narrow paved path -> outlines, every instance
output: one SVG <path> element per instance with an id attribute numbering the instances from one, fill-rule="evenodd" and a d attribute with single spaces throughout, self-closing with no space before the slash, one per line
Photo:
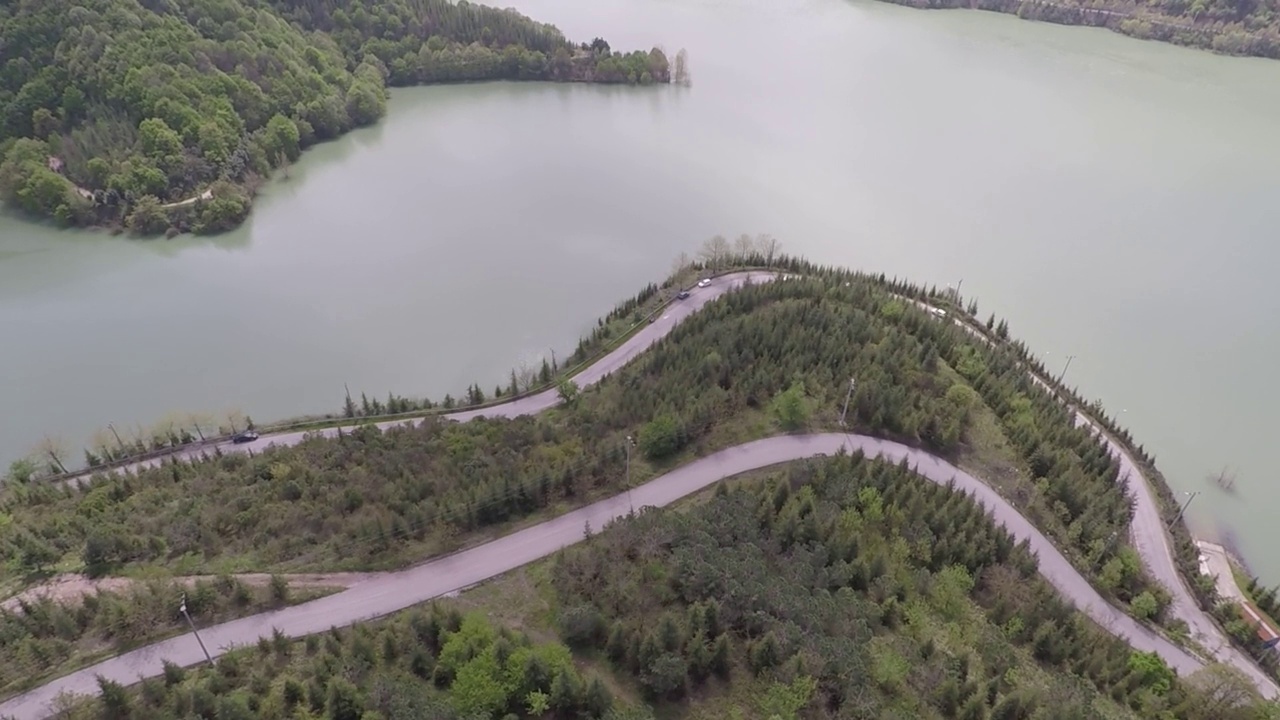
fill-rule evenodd
<path id="1" fill-rule="evenodd" d="M 207 201 L 213 199 L 213 194 L 212 189 L 207 189 L 201 193 L 183 200 L 159 205 L 163 209 L 168 209 L 186 206 L 196 203 L 198 201 Z"/>
<path id="2" fill-rule="evenodd" d="M 219 656 L 232 647 L 249 645 L 278 629 L 293 638 L 383 616 L 425 601 L 454 593 L 537 560 L 583 540 L 586 525 L 596 530 L 629 513 L 631 507 L 664 506 L 723 478 L 785 462 L 850 450 L 896 462 L 906 459 L 920 475 L 942 485 L 953 481 L 957 489 L 973 495 L 1015 538 L 1027 540 L 1039 559 L 1040 571 L 1065 598 L 1104 627 L 1140 650 L 1155 651 L 1183 676 L 1202 667 L 1199 660 L 1105 601 L 1041 532 L 990 487 L 947 462 L 924 451 L 893 442 L 865 436 L 830 433 L 824 434 L 781 436 L 750 442 L 700 459 L 626 492 L 479 546 L 405 570 L 374 577 L 343 592 L 300 605 L 202 629 L 201 634 L 212 655 Z M 11 715 L 19 720 L 36 720 L 51 715 L 50 703 L 62 692 L 96 694 L 96 675 L 127 684 L 162 674 L 162 659 L 188 666 L 200 663 L 204 657 L 193 635 L 188 634 L 132 651 L 76 672 L 1 704 L 0 716 Z"/>

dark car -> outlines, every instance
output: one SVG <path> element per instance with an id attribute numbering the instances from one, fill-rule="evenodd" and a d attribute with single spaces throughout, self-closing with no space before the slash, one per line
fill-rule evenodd
<path id="1" fill-rule="evenodd" d="M 233 443 L 238 444 L 249 443 L 257 440 L 260 436 L 256 431 L 250 430 L 234 434 L 231 439 Z"/>
<path id="2" fill-rule="evenodd" d="M 677 299 L 687 299 L 690 295 L 689 291 L 685 290 L 681 290 L 677 295 Z"/>

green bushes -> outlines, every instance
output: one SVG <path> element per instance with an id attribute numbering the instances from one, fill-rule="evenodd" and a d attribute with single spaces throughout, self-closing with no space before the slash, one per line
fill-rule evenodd
<path id="1" fill-rule="evenodd" d="M 714 693 L 714 678 L 769 688 L 760 705 L 786 717 L 1096 717 L 1085 709 L 1115 702 L 1138 718 L 1218 719 L 1217 711 L 1239 718 L 1261 718 L 1262 705 L 1214 706 L 1199 680 L 1180 679 L 1155 655 L 1135 652 L 1066 605 L 1036 573 L 1035 557 L 996 526 L 970 498 L 924 481 L 905 468 L 854 456 L 797 464 L 761 483 L 724 491 L 681 512 L 655 511 L 616 522 L 584 544 L 565 550 L 552 562 L 551 583 L 563 612 L 585 617 L 591 605 L 611 626 L 606 638 L 594 644 L 621 674 L 634 679 L 653 702 L 677 702 L 699 687 L 699 698 Z M 1248 681 L 1227 674 L 1218 686 L 1251 697 Z"/>
<path id="2" fill-rule="evenodd" d="M 555 625 L 582 653 L 576 658 L 565 644 L 540 642 L 492 623 L 480 609 L 464 615 L 447 603 L 411 610 L 381 621 L 290 641 L 279 634 L 219 658 L 217 669 L 166 667 L 164 674 L 129 692 L 104 683 L 102 697 L 66 713 L 68 720 L 102 717 L 327 718 L 469 720 L 484 718 L 566 718 L 652 720 L 651 712 L 621 703 L 607 688 L 615 684 L 678 717 L 694 712 L 731 717 L 745 702 L 755 716 L 785 718 L 892 717 L 949 718 L 1179 718 L 1183 720 L 1261 720 L 1268 716 L 1245 680 L 1217 667 L 1180 679 L 1154 655 L 1135 652 L 1064 604 L 1036 573 L 1034 557 L 993 522 L 971 498 L 922 480 L 905 468 L 853 455 L 796 464 L 760 483 L 741 484 L 679 511 L 650 511 L 626 518 L 548 561 Z M 607 662 L 617 676 L 608 684 L 587 667 Z"/>
<path id="3" fill-rule="evenodd" d="M 479 614 L 462 615 L 455 609 L 435 605 L 401 613 L 384 623 L 331 631 L 313 641 L 294 643 L 279 635 L 253 649 L 237 650 L 219 659 L 217 669 L 167 673 L 164 679 L 147 680 L 135 693 L 104 683 L 103 696 L 78 708 L 71 717 L 172 717 L 201 716 L 225 720 L 274 720 L 319 716 L 332 720 L 477 720 L 481 718 L 540 717 L 599 719 L 608 716 L 616 701 L 597 677 L 583 678 L 566 646 L 553 643 L 534 643 L 528 636 L 495 626 Z"/>
<path id="4" fill-rule="evenodd" d="M 803 382 L 796 382 L 776 397 L 771 406 L 772 411 L 784 429 L 793 431 L 803 428 L 808 421 L 810 414 L 810 409 L 805 395 Z"/>
<path id="5" fill-rule="evenodd" d="M 188 611 L 202 625 L 281 606 L 289 601 L 287 583 L 281 593 L 274 580 L 269 589 L 250 587 L 232 577 L 214 580 L 199 580 L 189 586 L 157 581 L 135 584 L 127 591 L 90 593 L 79 603 L 63 604 L 50 599 L 40 599 L 22 602 L 12 611 L 0 611 L 0 696 L 12 694 L 53 673 L 68 671 L 107 649 L 118 652 L 184 629 L 185 621 L 178 610 L 180 599 L 185 592 Z M 180 674 L 180 669 L 166 670 L 166 677 L 172 678 Z"/>
<path id="6" fill-rule="evenodd" d="M 674 417 L 668 414 L 664 414 L 653 419 L 642 427 L 639 436 L 639 446 L 646 457 L 652 460 L 663 460 L 673 455 L 683 448 L 687 442 L 684 430 Z"/>

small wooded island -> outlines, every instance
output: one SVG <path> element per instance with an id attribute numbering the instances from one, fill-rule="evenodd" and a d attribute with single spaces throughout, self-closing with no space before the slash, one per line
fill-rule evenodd
<path id="1" fill-rule="evenodd" d="M 376 121 L 385 113 L 387 87 L 499 79 L 638 84 L 669 83 L 673 75 L 663 51 L 617 53 L 603 39 L 571 44 L 558 29 L 509 10 L 446 0 L 147 0 L 25 0 L 0 6 L 0 198 L 27 213 L 75 226 L 125 227 L 139 235 L 182 232 L 213 233 L 235 227 L 247 216 L 256 187 L 268 172 L 295 160 L 304 148 Z M 683 77 L 683 53 L 676 58 L 675 79 Z"/>

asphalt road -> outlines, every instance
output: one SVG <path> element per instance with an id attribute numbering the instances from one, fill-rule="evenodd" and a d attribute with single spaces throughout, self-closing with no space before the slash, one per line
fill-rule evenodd
<path id="1" fill-rule="evenodd" d="M 585 522 L 595 529 L 628 511 L 631 504 L 661 506 L 731 475 L 781 462 L 834 453 L 843 446 L 896 460 L 907 457 L 920 474 L 937 483 L 955 482 L 957 487 L 975 495 L 995 518 L 1020 539 L 1027 538 L 1040 560 L 1041 573 L 1075 606 L 1138 649 L 1157 652 L 1183 675 L 1201 667 L 1201 661 L 1106 602 L 1035 527 L 995 492 L 976 479 L 924 451 L 865 436 L 826 434 L 776 437 L 739 446 L 699 460 L 626 493 L 481 546 L 401 572 L 383 575 L 334 595 L 305 604 L 211 627 L 201 633 L 216 656 L 232 646 L 252 643 L 275 628 L 295 637 L 373 618 L 456 591 L 551 554 L 559 548 L 581 540 Z M 1172 590 L 1175 616 L 1186 621 L 1198 638 L 1220 638 L 1221 642 L 1210 646 L 1217 657 L 1243 670 L 1267 697 L 1276 697 L 1280 691 L 1249 659 L 1229 645 L 1210 617 L 1199 611 L 1176 570 L 1151 489 L 1128 456 L 1107 437 L 1108 446 L 1120 457 L 1123 477 L 1144 480 L 1127 483 L 1137 505 L 1134 522 L 1135 545 L 1150 570 Z M 72 674 L 0 704 L 0 716 L 11 715 L 20 720 L 48 717 L 50 702 L 61 692 L 96 693 L 96 675 L 127 683 L 160 674 L 162 658 L 187 666 L 204 659 L 192 635 L 184 635 L 121 655 Z M 753 272 L 722 276 L 707 288 L 693 289 L 690 298 L 671 304 L 659 319 L 643 328 L 613 352 L 572 378 L 581 388 L 592 385 L 616 371 L 671 331 L 675 325 L 724 293 L 747 282 L 763 282 L 775 279 L 773 273 Z M 462 411 L 444 416 L 461 422 L 478 416 L 507 417 L 536 414 L 559 403 L 557 392 L 551 390 L 488 408 Z M 279 433 L 246 445 L 220 444 L 222 452 L 245 452 L 270 445 L 293 446 L 310 434 L 337 435 L 338 427 L 320 431 Z M 211 450 L 209 446 L 193 451 L 180 451 L 123 468 L 136 471 L 170 458 L 193 459 Z M 379 423 L 384 428 L 417 421 L 408 420 Z M 88 474 L 67 479 L 74 483 Z M 1081 414 L 1080 422 L 1093 423 Z"/>
<path id="2" fill-rule="evenodd" d="M 1063 596 L 1115 635 L 1125 638 L 1135 649 L 1157 652 L 1183 676 L 1202 666 L 1196 658 L 1106 602 L 1039 530 L 987 485 L 950 464 L 923 451 L 894 442 L 863 436 L 832 433 L 773 437 L 734 447 L 695 461 L 632 490 L 474 548 L 403 571 L 378 576 L 343 592 L 303 604 L 202 629 L 201 634 L 211 653 L 218 657 L 232 647 L 249 645 L 278 629 L 293 638 L 379 617 L 463 589 L 554 553 L 559 549 L 582 541 L 587 524 L 596 532 L 611 521 L 626 515 L 632 507 L 663 506 L 730 476 L 784 462 L 857 450 L 896 462 L 906 458 L 922 476 L 942 485 L 953 481 L 956 488 L 976 497 L 993 517 L 1019 539 L 1027 539 L 1039 559 L 1040 571 Z M 96 694 L 96 675 L 126 684 L 162 674 L 162 659 L 186 666 L 201 663 L 204 657 L 193 635 L 187 634 L 112 658 L 61 678 L 0 705 L 0 716 L 11 715 L 19 720 L 34 720 L 51 716 L 50 703 L 62 692 Z"/>
<path id="3" fill-rule="evenodd" d="M 1120 465 L 1120 476 L 1126 483 L 1128 493 L 1135 499 L 1131 533 L 1135 548 L 1149 571 L 1169 592 L 1172 600 L 1169 610 L 1173 616 L 1186 622 L 1193 638 L 1213 654 L 1215 660 L 1233 666 L 1245 674 L 1265 697 L 1280 698 L 1280 686 L 1260 669 L 1252 659 L 1233 645 L 1213 618 L 1200 609 L 1175 564 L 1169 537 L 1150 482 L 1140 471 L 1131 455 L 1084 414 L 1077 411 L 1076 421 L 1096 431 Z"/>
<path id="4" fill-rule="evenodd" d="M 1171 599 L 1170 613 L 1187 624 L 1191 637 L 1212 654 L 1217 661 L 1233 666 L 1246 675 L 1266 698 L 1280 698 L 1280 687 L 1248 656 L 1233 645 L 1214 619 L 1200 608 L 1176 566 L 1170 540 L 1150 480 L 1139 470 L 1134 458 L 1090 417 L 1076 408 L 1075 423 L 1087 427 L 1100 437 L 1120 466 L 1120 478 L 1126 485 L 1126 491 L 1134 501 L 1134 514 L 1131 524 L 1131 539 L 1148 572 L 1169 591 Z M 954 322 L 982 341 L 990 343 L 989 339 L 959 318 L 952 317 Z M 1054 392 L 1048 381 L 1033 370 L 1027 368 L 1031 378 L 1050 392 Z M 932 307 L 919 300 L 908 299 L 919 307 L 928 310 Z"/>
<path id="5" fill-rule="evenodd" d="M 654 322 L 646 325 L 616 349 L 572 378 L 581 389 L 591 386 L 624 366 L 670 332 L 679 323 L 725 293 L 749 283 L 759 283 L 774 280 L 775 273 L 754 271 L 729 274 L 716 278 L 710 286 L 703 288 L 691 288 L 689 298 L 672 302 Z M 265 435 L 255 442 L 236 444 L 229 441 L 192 448 L 181 449 L 150 459 L 112 469 L 106 472 L 137 471 L 157 466 L 170 459 L 193 460 L 220 451 L 225 454 L 258 451 L 271 445 L 294 446 L 310 435 L 336 436 L 340 430 L 348 432 L 358 424 L 354 423 L 345 426 L 303 431 L 284 432 Z M 539 413 L 559 404 L 558 390 L 549 390 L 486 408 L 459 411 L 435 416 L 460 421 L 482 416 L 511 418 Z M 406 419 L 376 423 L 377 427 L 384 429 L 395 426 L 420 423 L 421 419 Z M 91 477 L 93 473 L 86 471 L 63 479 L 64 483 L 80 483 Z"/>

